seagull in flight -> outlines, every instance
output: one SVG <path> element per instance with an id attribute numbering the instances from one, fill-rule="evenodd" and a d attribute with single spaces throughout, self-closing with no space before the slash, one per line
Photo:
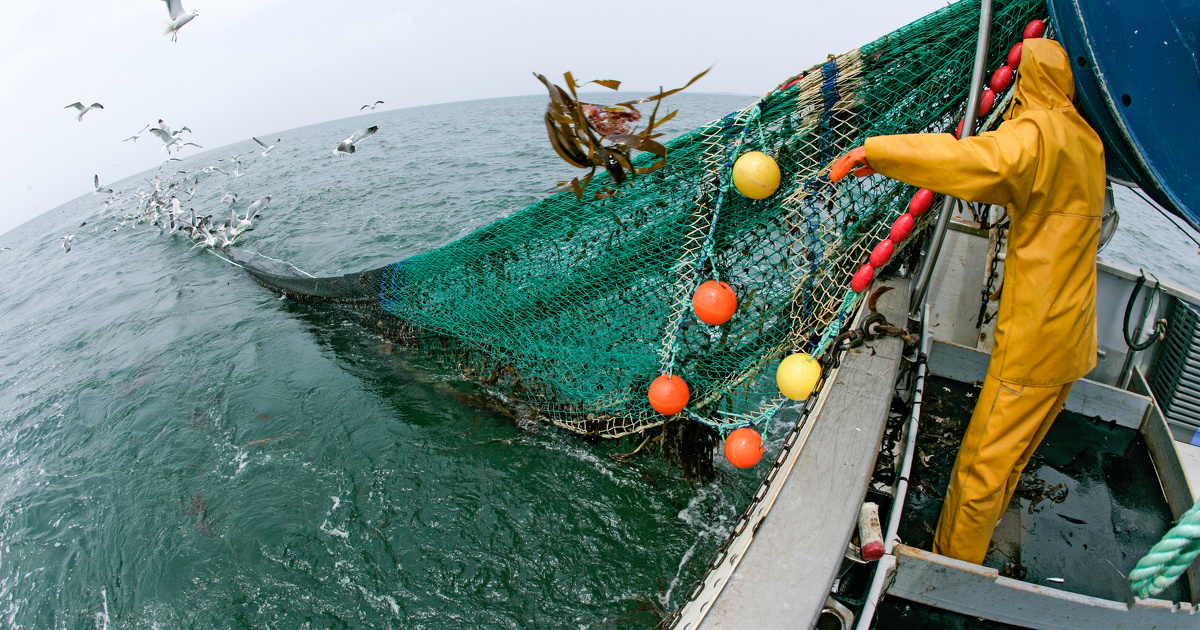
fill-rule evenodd
<path id="1" fill-rule="evenodd" d="M 98 194 L 102 192 L 112 194 L 113 190 L 110 188 L 101 186 L 99 180 L 97 173 L 94 177 L 94 189 L 93 193 L 94 195 Z"/>
<path id="2" fill-rule="evenodd" d="M 333 155 L 339 157 L 356 152 L 355 144 L 361 141 L 377 132 L 379 128 L 378 126 L 373 126 L 357 131 L 348 138 L 339 143 L 333 151 Z"/>
<path id="3" fill-rule="evenodd" d="M 149 132 L 163 142 L 165 148 L 169 154 L 172 146 L 181 143 L 181 139 L 178 137 L 161 128 L 156 127 L 149 129 Z"/>
<path id="4" fill-rule="evenodd" d="M 271 198 L 269 195 L 261 198 L 252 203 L 248 208 L 245 215 L 247 220 L 258 218 L 259 212 L 270 202 Z"/>
<path id="5" fill-rule="evenodd" d="M 80 224 L 81 225 L 66 236 L 62 237 L 61 242 L 65 253 L 70 251 L 71 246 L 70 242 L 76 238 L 75 233 L 79 228 L 86 226 L 86 221 Z"/>
<path id="6" fill-rule="evenodd" d="M 76 102 L 63 107 L 66 108 L 75 108 L 78 110 L 77 121 L 81 122 L 83 115 L 92 109 L 104 109 L 100 103 L 93 103 L 89 106 L 85 106 L 80 102 Z"/>
<path id="7" fill-rule="evenodd" d="M 385 101 L 378 100 L 373 104 L 363 105 L 360 109 L 360 111 L 364 109 L 368 109 L 374 110 L 379 104 L 383 104 Z"/>
<path id="8" fill-rule="evenodd" d="M 172 41 L 177 42 L 177 33 L 183 26 L 199 15 L 197 11 L 185 12 L 182 6 L 182 0 L 162 0 L 166 3 L 169 14 L 170 20 L 164 24 L 164 36 L 170 35 Z"/>
<path id="9" fill-rule="evenodd" d="M 122 141 L 132 141 L 136 142 L 136 141 L 144 131 L 145 132 L 149 127 L 149 123 L 141 130 L 134 135 Z"/>
<path id="10" fill-rule="evenodd" d="M 280 139 L 277 139 L 274 144 L 268 145 L 254 137 L 252 139 L 265 150 L 260 154 L 264 157 L 268 157 L 271 151 L 280 141 Z"/>

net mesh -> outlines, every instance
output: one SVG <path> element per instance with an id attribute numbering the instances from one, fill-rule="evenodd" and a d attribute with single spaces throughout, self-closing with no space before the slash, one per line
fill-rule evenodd
<path id="1" fill-rule="evenodd" d="M 610 183 L 606 175 L 597 176 L 581 200 L 570 193 L 556 194 L 448 245 L 385 267 L 379 280 L 382 308 L 403 322 L 407 342 L 475 379 L 506 388 L 554 423 L 580 433 L 616 437 L 645 430 L 667 420 L 647 403 L 647 387 L 662 373 L 683 376 L 692 394 L 684 415 L 721 431 L 769 422 L 786 402 L 775 387 L 774 366 L 793 350 L 821 355 L 861 297 L 849 290 L 851 276 L 905 208 L 914 188 L 879 176 L 828 182 L 830 162 L 871 135 L 952 131 L 963 113 L 977 38 L 979 2 L 961 0 L 858 49 L 833 58 L 779 85 L 757 103 L 671 141 L 666 167 L 623 184 L 614 198 L 596 201 L 591 194 Z M 729 179 L 734 158 L 749 150 L 761 151 L 776 159 L 783 175 L 779 191 L 765 200 L 751 200 L 738 193 Z M 994 7 L 990 69 L 1000 65 L 1025 23 L 1045 12 L 1038 0 L 1009 0 Z M 715 278 L 730 284 L 738 296 L 738 313 L 722 327 L 703 324 L 691 311 L 691 296 L 700 283 Z M 922 227 L 937 214 L 930 211 L 917 226 Z M 646 166 L 654 156 L 642 155 L 637 165 Z"/>

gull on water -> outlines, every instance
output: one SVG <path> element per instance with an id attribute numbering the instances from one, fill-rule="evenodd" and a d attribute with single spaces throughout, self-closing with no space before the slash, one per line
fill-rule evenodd
<path id="1" fill-rule="evenodd" d="M 372 126 L 356 132 L 348 138 L 337 145 L 332 154 L 339 157 L 356 152 L 355 144 L 361 141 L 377 132 L 379 128 L 378 126 Z"/>
<path id="2" fill-rule="evenodd" d="M 169 14 L 170 20 L 164 24 L 164 36 L 169 35 L 173 41 L 177 42 L 177 33 L 182 27 L 193 19 L 198 16 L 198 11 L 187 12 L 183 9 L 181 0 L 162 0 L 166 3 Z"/>
<path id="3" fill-rule="evenodd" d="M 360 111 L 364 109 L 368 109 L 374 110 L 379 104 L 383 104 L 385 101 L 377 100 L 374 104 L 364 105 L 360 108 Z"/>
<path id="4" fill-rule="evenodd" d="M 101 186 L 99 180 L 97 173 L 94 177 L 94 189 L 93 194 L 95 195 L 102 192 L 112 194 L 113 190 L 110 188 Z"/>
<path id="5" fill-rule="evenodd" d="M 252 140 L 253 140 L 264 149 L 261 154 L 264 157 L 268 157 L 271 151 L 280 141 L 280 139 L 277 139 L 274 144 L 269 145 L 269 146 L 256 138 L 252 136 Z"/>
<path id="6" fill-rule="evenodd" d="M 238 195 L 234 193 L 226 193 L 221 200 L 222 204 L 228 200 L 232 203 L 236 203 Z"/>
<path id="7" fill-rule="evenodd" d="M 93 103 L 89 106 L 85 106 L 80 102 L 76 102 L 63 107 L 66 108 L 74 108 L 78 109 L 77 120 L 81 122 L 83 115 L 92 109 L 104 109 L 100 103 Z"/>

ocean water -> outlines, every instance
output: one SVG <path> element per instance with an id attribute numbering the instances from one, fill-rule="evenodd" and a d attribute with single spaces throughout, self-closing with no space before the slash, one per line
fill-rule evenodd
<path id="1" fill-rule="evenodd" d="M 656 456 L 615 463 L 608 454 L 634 450 L 631 442 L 590 444 L 553 427 L 512 418 L 454 375 L 414 366 L 415 359 L 336 313 L 282 299 L 254 283 L 242 270 L 151 225 L 121 222 L 136 201 L 103 209 L 103 197 L 88 194 L 1 237 L 0 330 L 0 626 L 18 628 L 615 628 L 652 626 L 657 610 L 677 606 L 752 493 L 756 475 L 726 467 L 715 483 L 692 488 Z M 557 159 L 546 141 L 541 96 L 470 102 L 383 112 L 258 137 L 282 140 L 269 157 L 245 155 L 240 177 L 202 173 L 190 206 L 219 220 L 229 215 L 224 193 L 239 193 L 238 210 L 263 194 L 273 198 L 243 246 L 322 276 L 373 268 L 442 245 L 526 206 L 578 171 Z M 681 94 L 672 99 L 682 112 L 670 127 L 679 133 L 752 103 L 753 97 Z M 191 187 L 201 168 L 257 147 L 248 140 L 165 165 L 160 175 Z M 374 124 L 381 128 L 351 156 L 334 158 L 331 149 L 355 130 Z M 117 191 L 147 190 L 152 171 L 110 185 Z M 85 220 L 67 254 L 59 241 Z"/>
<path id="2" fill-rule="evenodd" d="M 338 314 L 275 297 L 234 266 L 155 227 L 121 220 L 135 205 L 131 190 L 148 188 L 149 171 L 110 185 L 128 199 L 105 210 L 102 196 L 84 195 L 0 237 L 5 272 L 0 288 L 0 626 L 21 628 L 645 628 L 660 611 L 676 607 L 750 497 L 761 470 L 739 471 L 721 463 L 717 481 L 692 488 L 654 455 L 617 463 L 609 455 L 634 449 L 630 442 L 592 444 L 552 427 L 514 418 L 453 374 L 439 372 Z M 580 173 L 555 157 L 544 136 L 542 95 L 383 111 L 259 137 L 282 140 L 270 156 L 244 155 L 239 178 L 200 170 L 257 147 L 251 140 L 168 163 L 158 174 L 197 189 L 185 206 L 221 220 L 230 213 L 223 194 L 239 193 L 238 211 L 263 194 L 273 198 L 243 246 L 322 276 L 374 268 L 440 246 L 540 199 L 557 182 Z M 1152 271 L 1182 286 L 1200 287 L 1196 248 L 1137 197 L 1117 192 L 1122 226 L 1102 257 Z M 751 103 L 754 97 L 683 93 L 669 100 L 681 112 L 669 129 L 679 133 Z M 381 129 L 348 158 L 330 155 L 338 141 L 373 123 Z M 75 230 L 70 253 L 59 239 Z"/>

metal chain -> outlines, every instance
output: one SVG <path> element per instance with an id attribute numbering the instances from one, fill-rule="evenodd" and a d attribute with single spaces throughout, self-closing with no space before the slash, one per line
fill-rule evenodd
<path id="1" fill-rule="evenodd" d="M 994 243 L 988 243 L 993 246 L 989 250 L 988 273 L 986 281 L 981 293 L 981 303 L 975 327 L 980 330 L 994 318 L 997 314 L 988 315 L 987 311 L 989 302 L 994 291 L 994 284 L 999 275 L 997 269 L 1000 259 L 1000 255 L 1005 239 L 1007 228 L 1003 225 L 997 224 L 990 230 L 989 240 L 994 237 Z"/>

